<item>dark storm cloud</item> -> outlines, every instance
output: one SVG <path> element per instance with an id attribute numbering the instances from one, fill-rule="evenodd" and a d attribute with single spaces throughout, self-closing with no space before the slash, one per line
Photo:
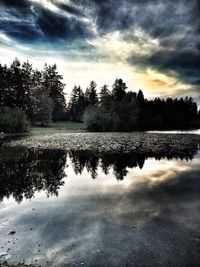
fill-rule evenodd
<path id="1" fill-rule="evenodd" d="M 2 23 L 4 22 L 0 21 L 0 27 L 3 25 L 4 28 L 6 28 L 6 32 L 8 37 L 26 42 L 32 42 L 33 40 L 37 41 L 40 37 L 41 39 L 42 34 L 39 28 L 37 30 L 37 27 L 33 27 L 31 24 L 27 23 L 17 23 L 15 22 L 15 26 L 13 26 L 13 24 L 14 22 L 8 22 Z"/>
<path id="2" fill-rule="evenodd" d="M 130 55 L 128 62 L 133 65 L 146 66 L 152 67 L 163 72 L 169 73 L 173 73 L 180 79 L 187 83 L 196 85 L 199 84 L 200 70 L 200 51 L 199 47 L 200 43 L 199 29 L 200 23 L 200 14 L 198 1 L 192 1 L 188 2 L 184 1 L 178 1 L 174 3 L 170 1 L 154 8 L 158 11 L 154 14 L 153 8 L 146 6 L 143 12 L 144 19 L 139 19 L 137 20 L 141 28 L 153 38 L 157 38 L 160 46 L 160 50 L 151 55 L 147 56 L 134 55 Z"/>
<path id="3" fill-rule="evenodd" d="M 0 17 L 0 30 L 4 32 L 7 35 L 16 39 L 24 43 L 34 41 L 38 42 L 38 45 L 41 42 L 57 42 L 60 40 L 70 40 L 84 38 L 91 36 L 92 33 L 87 24 L 78 19 L 85 16 L 75 7 L 63 4 L 57 3 L 52 3 L 57 10 L 51 10 L 44 6 L 40 3 L 28 1 L 29 0 L 23 1 L 24 0 L 16 1 L 7 0 L 5 1 L 0 1 L 0 7 L 2 11 Z"/>
<path id="4" fill-rule="evenodd" d="M 29 1 L 23 0 L 1 0 L 0 3 L 2 3 L 2 5 L 12 7 L 27 7 L 29 5 L 28 2 Z"/>
<path id="5" fill-rule="evenodd" d="M 183 0 L 174 1 L 170 0 L 166 1 L 151 0 L 135 1 L 111 1 L 113 0 L 103 1 L 95 0 L 90 2 L 91 7 L 93 2 L 95 5 L 95 12 L 96 12 L 98 28 L 100 33 L 111 32 L 114 30 L 123 30 L 123 38 L 131 42 L 139 42 L 133 33 L 133 29 L 138 29 L 149 35 L 150 37 L 159 41 L 159 50 L 148 56 L 135 53 L 128 58 L 128 63 L 135 66 L 136 65 L 144 67 L 151 67 L 164 72 L 173 74 L 178 78 L 185 82 L 190 84 L 199 85 L 200 69 L 200 1 L 196 0 L 187 1 Z"/>
<path id="6" fill-rule="evenodd" d="M 62 3 L 55 3 L 56 7 L 60 8 L 62 10 L 66 11 L 71 14 L 78 16 L 80 16 L 85 17 L 84 13 L 76 6 L 72 6 Z"/>
<path id="7" fill-rule="evenodd" d="M 36 9 L 37 18 L 36 19 L 36 23 L 40 28 L 45 35 L 47 37 L 54 40 L 55 39 L 59 38 L 61 39 L 70 40 L 82 38 L 90 36 L 90 31 L 86 26 L 74 17 L 69 17 L 63 16 L 58 13 L 57 13 L 40 7 Z"/>
<path id="8" fill-rule="evenodd" d="M 14 39 L 20 43 L 27 43 L 36 42 L 42 38 L 43 34 L 40 29 L 35 23 L 35 16 L 32 12 L 31 10 L 30 3 L 28 5 L 28 1 L 13 1 L 9 0 L 9 1 L 5 0 L 7 1 L 0 1 L 0 6 L 1 10 L 0 17 L 0 32 L 2 32 L 10 38 Z"/>
<path id="9" fill-rule="evenodd" d="M 150 66 L 154 68 L 163 72 L 174 74 L 176 77 L 182 80 L 186 83 L 192 84 L 195 85 L 199 84 L 200 78 L 199 80 L 200 74 L 200 55 L 198 51 L 192 50 L 169 50 L 165 49 L 160 51 L 159 51 L 152 55 L 148 56 L 136 57 L 138 56 L 132 56 L 129 60 L 130 64 L 135 64 L 143 67 L 148 66 Z"/>
<path id="10" fill-rule="evenodd" d="M 186 83 L 199 86 L 200 68 L 200 0 L 169 0 L 165 1 L 157 0 L 84 0 L 63 1 L 53 0 L 49 2 L 55 9 L 48 8 L 48 2 L 38 2 L 26 0 L 0 0 L 0 6 L 1 10 L 0 19 L 0 31 L 9 36 L 23 43 L 37 42 L 39 44 L 47 42 L 52 43 L 60 48 L 64 42 L 72 45 L 78 40 L 84 40 L 102 36 L 119 30 L 123 33 L 122 38 L 127 42 L 139 44 L 140 40 L 134 36 L 134 30 L 138 30 L 148 35 L 150 39 L 154 39 L 158 40 L 159 48 L 151 54 L 147 55 L 131 52 L 127 60 L 130 65 L 142 67 L 142 68 L 151 67 L 166 73 L 170 73 Z M 90 45 L 87 49 L 90 50 Z"/>

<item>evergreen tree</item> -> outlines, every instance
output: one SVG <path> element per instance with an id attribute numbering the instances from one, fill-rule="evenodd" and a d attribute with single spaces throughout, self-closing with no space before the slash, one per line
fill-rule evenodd
<path id="1" fill-rule="evenodd" d="M 41 84 L 39 84 L 35 86 L 32 94 L 32 119 L 34 124 L 39 124 L 43 126 L 48 126 L 51 121 L 52 117 L 53 107 L 53 102 L 51 98 L 49 97 L 48 92 L 45 91 Z"/>
<path id="2" fill-rule="evenodd" d="M 43 75 L 43 86 L 45 91 L 48 92 L 50 98 L 52 99 L 54 107 L 52 115 L 53 122 L 54 121 L 62 120 L 64 115 L 66 106 L 64 90 L 64 85 L 62 81 L 63 78 L 62 75 L 58 74 L 56 64 L 49 66 L 46 63 L 44 68 Z"/>
<path id="3" fill-rule="evenodd" d="M 34 125 L 35 122 L 35 116 L 37 109 L 38 104 L 37 104 L 39 100 L 38 98 L 40 95 L 42 91 L 42 73 L 38 70 L 33 70 L 32 76 L 30 81 L 31 87 L 31 89 L 28 96 L 28 100 L 27 115 L 30 120 Z M 43 89 L 44 91 L 44 88 Z"/>
<path id="4" fill-rule="evenodd" d="M 10 86 L 9 91 L 11 92 L 12 96 L 12 101 L 11 105 L 18 107 L 25 110 L 26 106 L 25 103 L 26 102 L 25 97 L 26 99 L 25 92 L 23 85 L 22 74 L 21 65 L 20 61 L 16 58 L 12 63 L 10 67 L 10 71 L 11 75 L 10 80 Z"/>
<path id="5" fill-rule="evenodd" d="M 108 88 L 108 84 L 107 86 L 106 84 L 102 86 L 99 94 L 100 98 L 100 102 L 104 102 L 108 100 L 111 95 L 111 93 Z"/>
<path id="6" fill-rule="evenodd" d="M 90 85 L 86 90 L 85 95 L 86 103 L 89 105 L 94 105 L 98 103 L 98 97 L 96 89 L 97 84 L 93 81 L 91 81 Z"/>
<path id="7" fill-rule="evenodd" d="M 148 115 L 145 111 L 145 102 L 144 95 L 142 91 L 143 90 L 139 90 L 137 95 L 136 98 L 136 102 L 138 106 L 139 111 L 138 116 L 138 128 L 141 129 L 145 128 L 145 121 Z M 157 114 L 156 115 L 157 117 Z"/>
<path id="8" fill-rule="evenodd" d="M 112 91 L 112 95 L 114 100 L 118 101 L 122 101 L 122 100 L 125 95 L 126 91 L 125 91 L 127 88 L 125 81 L 124 83 L 122 79 L 116 79 L 112 87 L 113 88 Z"/>
<path id="9" fill-rule="evenodd" d="M 85 99 L 84 94 L 80 86 L 74 86 L 74 88 L 72 90 L 70 101 L 68 107 L 71 119 L 75 121 L 81 121 L 82 119 L 83 114 L 85 110 Z"/>
<path id="10" fill-rule="evenodd" d="M 145 99 L 144 100 L 144 95 L 142 91 L 143 90 L 139 90 L 137 96 L 137 100 L 140 104 L 144 103 Z"/>
<path id="11" fill-rule="evenodd" d="M 22 70 L 21 68 L 22 76 L 22 83 L 24 95 L 24 109 L 28 117 L 30 117 L 31 113 L 30 115 L 31 96 L 31 94 L 33 83 L 33 69 L 31 64 L 27 61 L 22 64 Z"/>
<path id="12" fill-rule="evenodd" d="M 8 106 L 7 103 L 9 101 L 6 101 L 7 97 L 7 92 L 8 88 L 7 83 L 7 76 L 6 78 L 8 71 L 7 66 L 2 66 L 0 63 L 0 105 L 3 106 L 3 105 Z"/>

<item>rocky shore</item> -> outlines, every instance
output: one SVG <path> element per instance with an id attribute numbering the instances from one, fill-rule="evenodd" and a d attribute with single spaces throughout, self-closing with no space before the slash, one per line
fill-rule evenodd
<path id="1" fill-rule="evenodd" d="M 52 149 L 70 151 L 92 152 L 97 153 L 131 153 L 144 154 L 148 156 L 154 155 L 163 156 L 180 156 L 186 157 L 194 154 L 198 150 L 200 142 L 200 135 L 188 134 L 173 134 L 151 133 L 136 132 L 132 133 L 58 133 L 47 135 L 25 136 L 21 138 L 4 142 L 3 146 L 10 146 L 14 147 L 19 146 L 23 146 L 29 148 Z"/>

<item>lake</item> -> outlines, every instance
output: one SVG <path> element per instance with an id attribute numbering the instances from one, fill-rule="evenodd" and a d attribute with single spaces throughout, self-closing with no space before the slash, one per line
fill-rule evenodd
<path id="1" fill-rule="evenodd" d="M 192 130 L 177 130 L 161 131 L 146 131 L 149 133 L 161 133 L 165 134 L 163 133 L 176 134 L 195 134 L 200 135 L 200 129 L 196 129 Z"/>
<path id="2" fill-rule="evenodd" d="M 200 258 L 200 154 L 198 150 L 188 157 L 178 158 L 176 154 L 164 159 L 160 156 L 149 157 L 144 154 L 103 153 L 99 154 L 88 152 L 54 150 L 19 147 L 1 147 L 0 153 L 0 262 L 18 263 L 23 262 L 37 266 L 164 266 L 199 266 Z"/>

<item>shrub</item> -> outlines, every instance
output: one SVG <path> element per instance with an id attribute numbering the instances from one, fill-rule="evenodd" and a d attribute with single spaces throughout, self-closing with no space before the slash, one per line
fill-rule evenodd
<path id="1" fill-rule="evenodd" d="M 111 131 L 115 132 L 124 131 L 133 131 L 137 126 L 137 109 L 129 105 L 126 106 L 120 103 L 113 105 L 111 103 L 109 108 L 103 105 L 101 106 L 90 106 L 86 111 L 84 115 L 84 122 L 86 125 L 87 129 L 91 131 L 104 132 Z"/>
<path id="2" fill-rule="evenodd" d="M 3 106 L 5 107 L 0 107 L 0 132 L 11 133 L 23 132 L 28 130 L 28 122 L 25 114 L 24 111 L 23 111 L 18 108 L 13 108 L 7 107 Z"/>
<path id="3" fill-rule="evenodd" d="M 112 118 L 109 113 L 103 112 L 104 111 L 99 108 L 95 107 L 89 107 L 86 111 L 84 115 L 84 121 L 88 130 L 93 131 L 101 131 L 99 132 L 109 131 L 110 128 L 112 124 Z"/>

